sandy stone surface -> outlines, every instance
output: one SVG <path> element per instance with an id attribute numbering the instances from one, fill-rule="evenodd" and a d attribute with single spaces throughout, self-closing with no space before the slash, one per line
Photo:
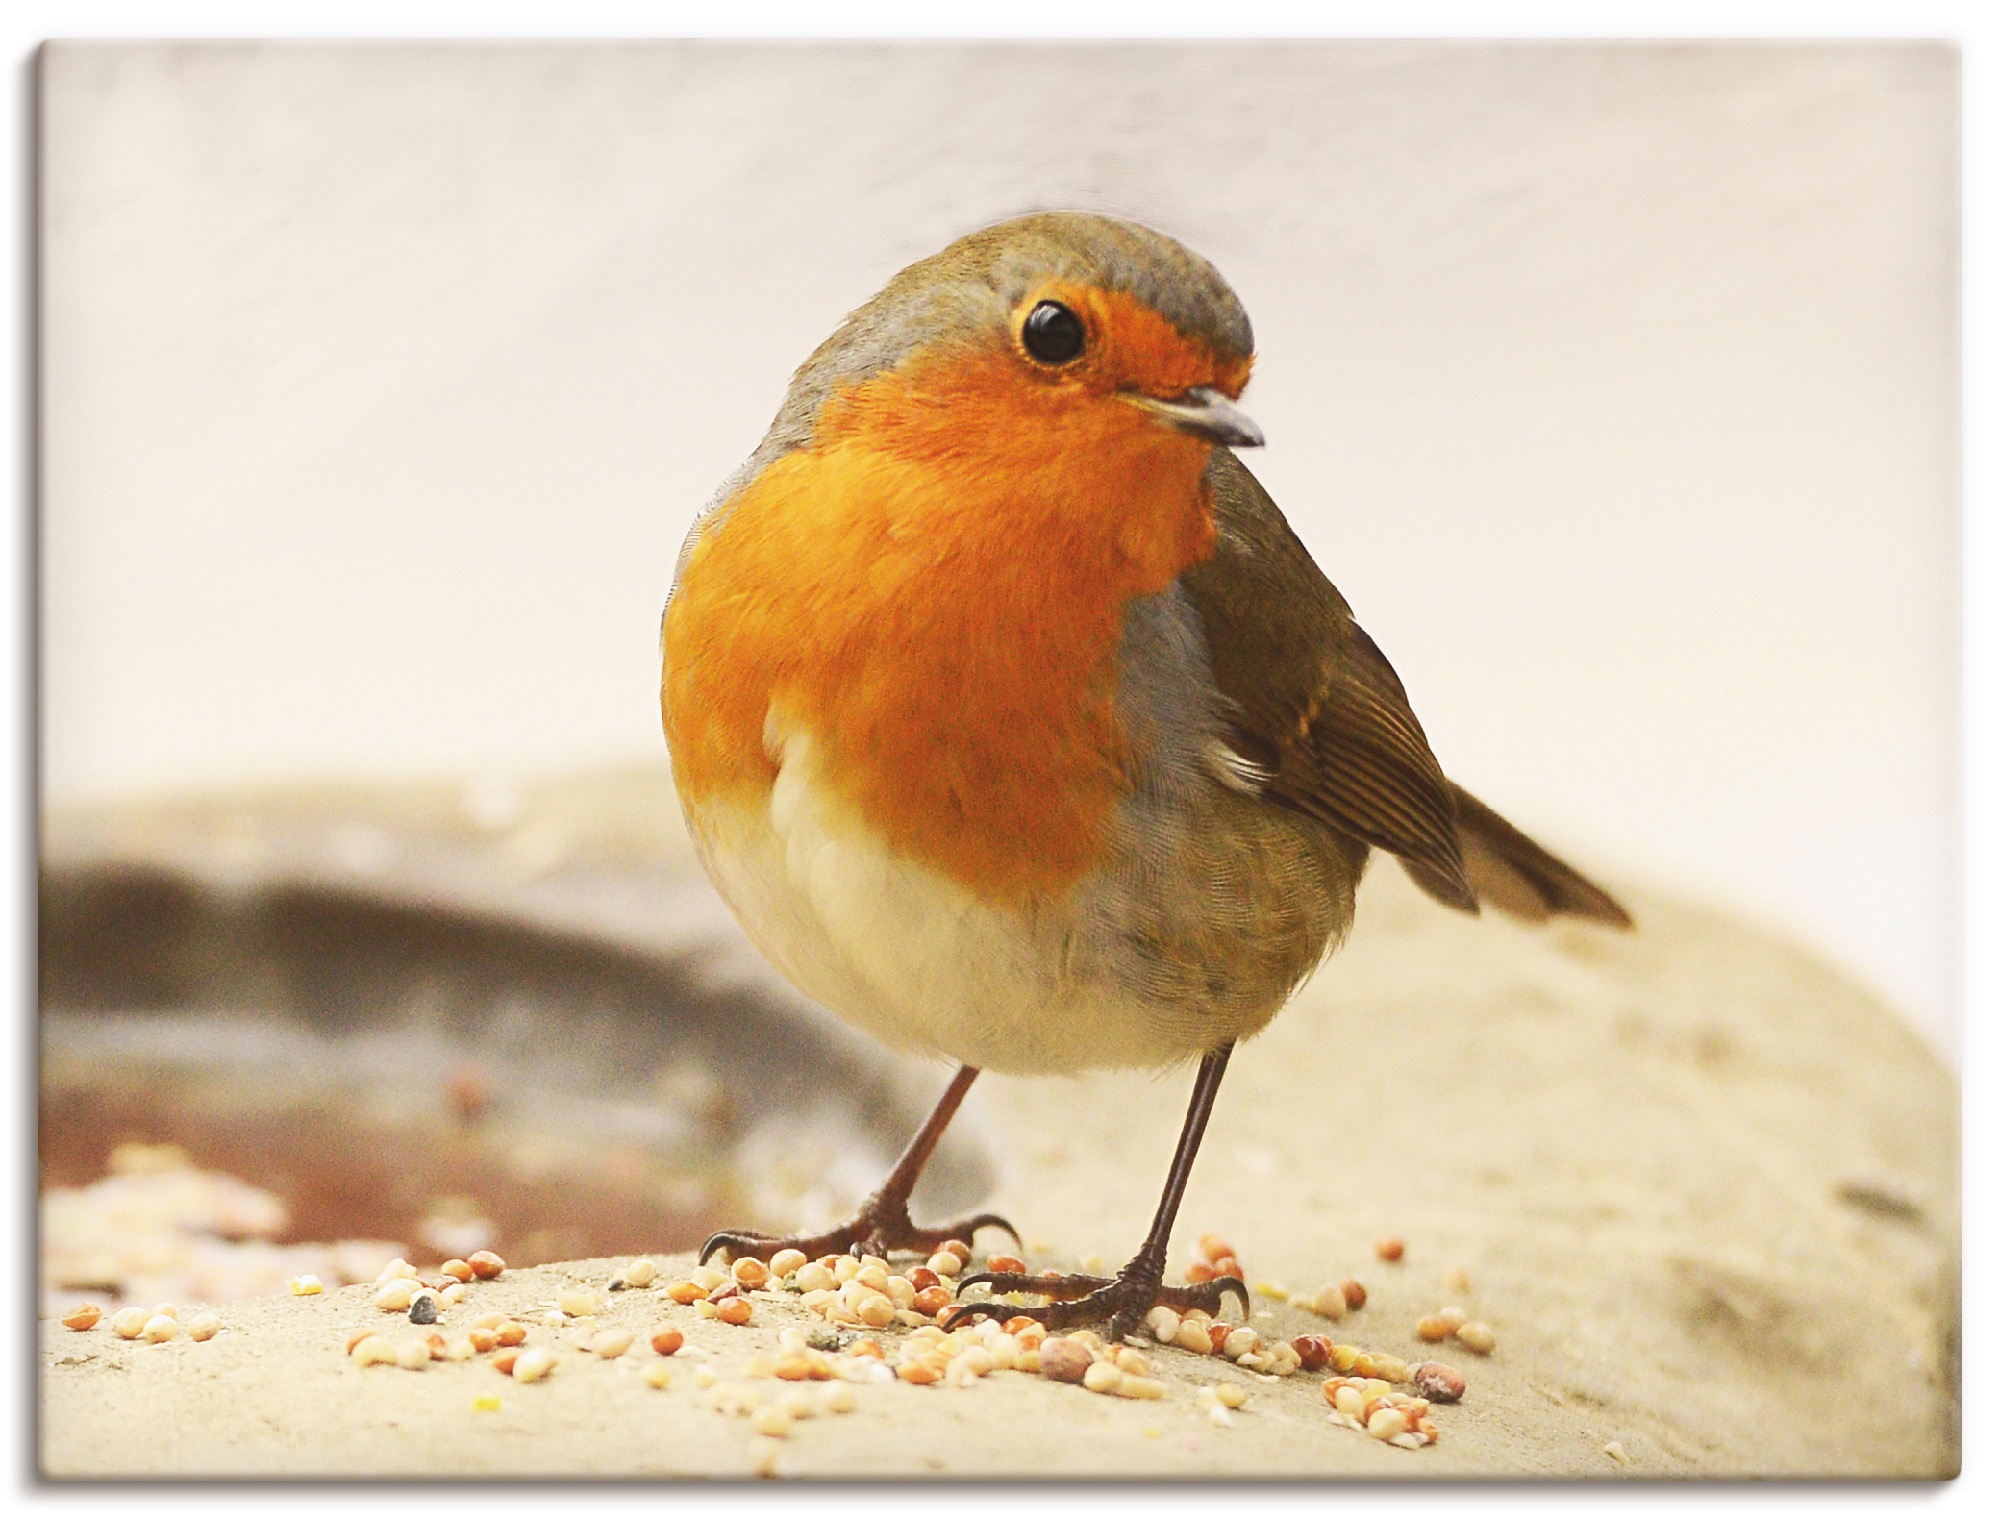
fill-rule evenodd
<path id="1" fill-rule="evenodd" d="M 1369 1287 L 1368 1307 L 1334 1326 L 1264 1297 L 1252 1324 L 1268 1335 L 1314 1331 L 1417 1361 L 1433 1353 L 1466 1373 L 1465 1401 L 1436 1411 L 1438 1446 L 1405 1452 L 1329 1424 L 1317 1376 L 1267 1383 L 1212 1358 L 1153 1351 L 1168 1397 L 1135 1403 L 1008 1372 L 967 1387 L 857 1386 L 855 1412 L 803 1421 L 779 1447 L 774 1470 L 785 1476 L 1799 1476 L 1942 1477 L 1957 1472 L 1957 1083 L 1873 996 L 1770 937 L 1609 874 L 1640 922 L 1638 934 L 1464 919 L 1433 907 L 1391 869 L 1372 872 L 1352 942 L 1230 1069 L 1175 1235 L 1176 1267 L 1202 1231 L 1225 1234 L 1254 1278 L 1299 1292 L 1352 1273 Z M 746 1329 L 703 1320 L 653 1290 L 606 1295 L 599 1325 L 682 1326 L 688 1339 L 664 1391 L 644 1383 L 645 1344 L 612 1363 L 562 1344 L 553 1376 L 522 1386 L 475 1362 L 360 1370 L 340 1354 L 347 1329 L 395 1321 L 355 1289 L 226 1305 L 217 1339 L 152 1346 L 42 1323 L 40 1457 L 46 1475 L 750 1476 L 761 1459 L 748 1420 L 709 1408 L 694 1371 L 705 1361 L 727 1377 L 786 1326 L 817 1324 L 792 1301 L 762 1300 Z M 56 820 L 48 859 L 144 858 L 196 873 L 302 870 L 299 842 L 334 818 L 370 817 L 402 841 L 395 859 L 365 862 L 370 889 L 420 891 L 665 947 L 692 921 L 726 933 L 694 884 L 661 781 L 574 782 L 535 793 L 503 829 L 454 821 L 450 792 L 270 799 L 221 815 L 204 807 Z M 1188 1073 L 979 1082 L 959 1122 L 998 1159 L 996 1205 L 1023 1229 L 1031 1267 L 1123 1260 L 1149 1218 L 1186 1099 Z M 617 1262 L 587 1261 L 508 1272 L 444 1316 L 447 1330 L 489 1310 L 544 1310 L 567 1282 L 603 1288 Z M 1491 1358 L 1417 1341 L 1416 1318 L 1456 1302 L 1497 1331 Z M 1195 1400 L 1201 1383 L 1231 1379 L 1252 1387 L 1233 1428 L 1213 1426 Z M 1370 1243 L 1391 1232 L 1408 1242 L 1400 1263 L 1378 1261 Z"/>

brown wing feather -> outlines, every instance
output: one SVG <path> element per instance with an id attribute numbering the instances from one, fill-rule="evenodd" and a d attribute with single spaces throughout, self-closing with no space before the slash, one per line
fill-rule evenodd
<path id="1" fill-rule="evenodd" d="M 1395 672 L 1250 472 L 1233 454 L 1217 448 L 1209 475 L 1215 498 L 1219 545 L 1210 560 L 1183 575 L 1182 584 L 1202 618 L 1215 679 L 1231 705 L 1237 745 L 1265 779 L 1264 795 L 1396 857 L 1421 888 L 1444 904 L 1475 913 L 1481 901 L 1536 922 L 1562 912 L 1628 928 L 1632 920 L 1614 899 L 1444 776 Z"/>
<path id="2" fill-rule="evenodd" d="M 1559 913 L 1586 918 L 1629 929 L 1634 923 L 1625 909 L 1609 894 L 1542 847 L 1485 804 L 1454 784 L 1466 876 L 1478 897 L 1518 917 L 1539 922 Z"/>
<path id="3" fill-rule="evenodd" d="M 1458 908 L 1477 910 L 1461 854 L 1454 797 L 1394 672 L 1287 524 L 1273 501 L 1235 456 L 1218 448 L 1208 474 L 1214 493 L 1219 542 L 1213 557 L 1183 575 L 1182 584 L 1203 620 L 1213 673 L 1244 739 L 1245 752 L 1270 774 L 1266 794 L 1368 844 L 1399 856 L 1430 894 Z"/>

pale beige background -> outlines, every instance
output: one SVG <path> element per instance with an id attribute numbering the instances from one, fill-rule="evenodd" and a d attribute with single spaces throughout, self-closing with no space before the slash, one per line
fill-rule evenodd
<path id="1" fill-rule="evenodd" d="M 1253 464 L 1399 669 L 1448 768 L 1526 826 L 1597 864 L 1698 890 L 1787 928 L 1884 987 L 1945 1051 L 1956 1052 L 1957 57 L 1928 45 L 1355 45 L 1302 46 L 56 45 L 43 57 L 44 785 L 50 803 L 238 779 L 530 768 L 662 756 L 654 706 L 656 617 L 686 523 L 762 432 L 793 364 L 894 270 L 980 222 L 1040 205 L 1102 208 L 1146 219 L 1212 256 L 1251 309 L 1262 357 L 1247 402 L 1272 439 Z"/>

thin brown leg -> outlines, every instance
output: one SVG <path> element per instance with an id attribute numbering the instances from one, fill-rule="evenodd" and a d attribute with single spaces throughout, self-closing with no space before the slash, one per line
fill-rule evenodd
<path id="1" fill-rule="evenodd" d="M 1022 1291 L 1053 1299 L 1042 1308 L 1022 1309 L 1003 1303 L 962 1303 L 947 1320 L 950 1327 L 979 1316 L 1010 1317 L 1022 1313 L 1056 1330 L 1109 1320 L 1108 1334 L 1114 1341 L 1135 1330 L 1151 1308 L 1157 1305 L 1219 1313 L 1224 1292 L 1233 1292 L 1248 1310 L 1246 1285 L 1234 1276 L 1189 1287 L 1164 1287 L 1165 1263 L 1170 1234 L 1226 1067 L 1234 1044 L 1210 1052 L 1202 1061 L 1157 1213 L 1138 1253 L 1113 1279 L 1076 1275 L 1049 1278 L 1017 1273 L 976 1272 L 960 1279 L 960 1289 L 984 1282 L 995 1295 Z"/>
<path id="2" fill-rule="evenodd" d="M 986 1212 L 933 1228 L 917 1228 L 908 1217 L 908 1201 L 914 1186 L 980 1069 L 962 1065 L 926 1121 L 913 1137 L 884 1182 L 848 1221 L 822 1234 L 807 1236 L 769 1236 L 748 1231 L 724 1230 L 713 1235 L 704 1243 L 698 1259 L 704 1264 L 718 1250 L 727 1250 L 733 1258 L 747 1255 L 766 1260 L 781 1249 L 794 1248 L 813 1258 L 846 1252 L 886 1256 L 893 1250 L 931 1250 L 951 1238 L 970 1240 L 975 1230 L 989 1226 L 1002 1228 L 1018 1242 L 1020 1236 L 1004 1218 Z"/>

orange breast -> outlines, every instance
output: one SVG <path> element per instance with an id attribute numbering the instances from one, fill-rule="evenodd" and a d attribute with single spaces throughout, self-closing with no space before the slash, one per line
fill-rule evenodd
<path id="1" fill-rule="evenodd" d="M 995 352 L 939 368 L 890 371 L 829 402 L 811 447 L 776 461 L 744 489 L 692 551 L 665 620 L 662 707 L 677 783 L 690 803 L 762 800 L 776 773 L 764 740 L 767 711 L 814 734 L 829 786 L 888 845 L 990 900 L 1022 901 L 1065 890 L 1101 860 L 1109 820 L 1138 763 L 1116 714 L 1117 652 L 1128 602 L 1161 590 L 1212 550 L 1214 526 L 1203 477 L 1210 448 L 1113 399 L 1085 405 L 1057 389 L 1021 383 L 1013 356 Z"/>

